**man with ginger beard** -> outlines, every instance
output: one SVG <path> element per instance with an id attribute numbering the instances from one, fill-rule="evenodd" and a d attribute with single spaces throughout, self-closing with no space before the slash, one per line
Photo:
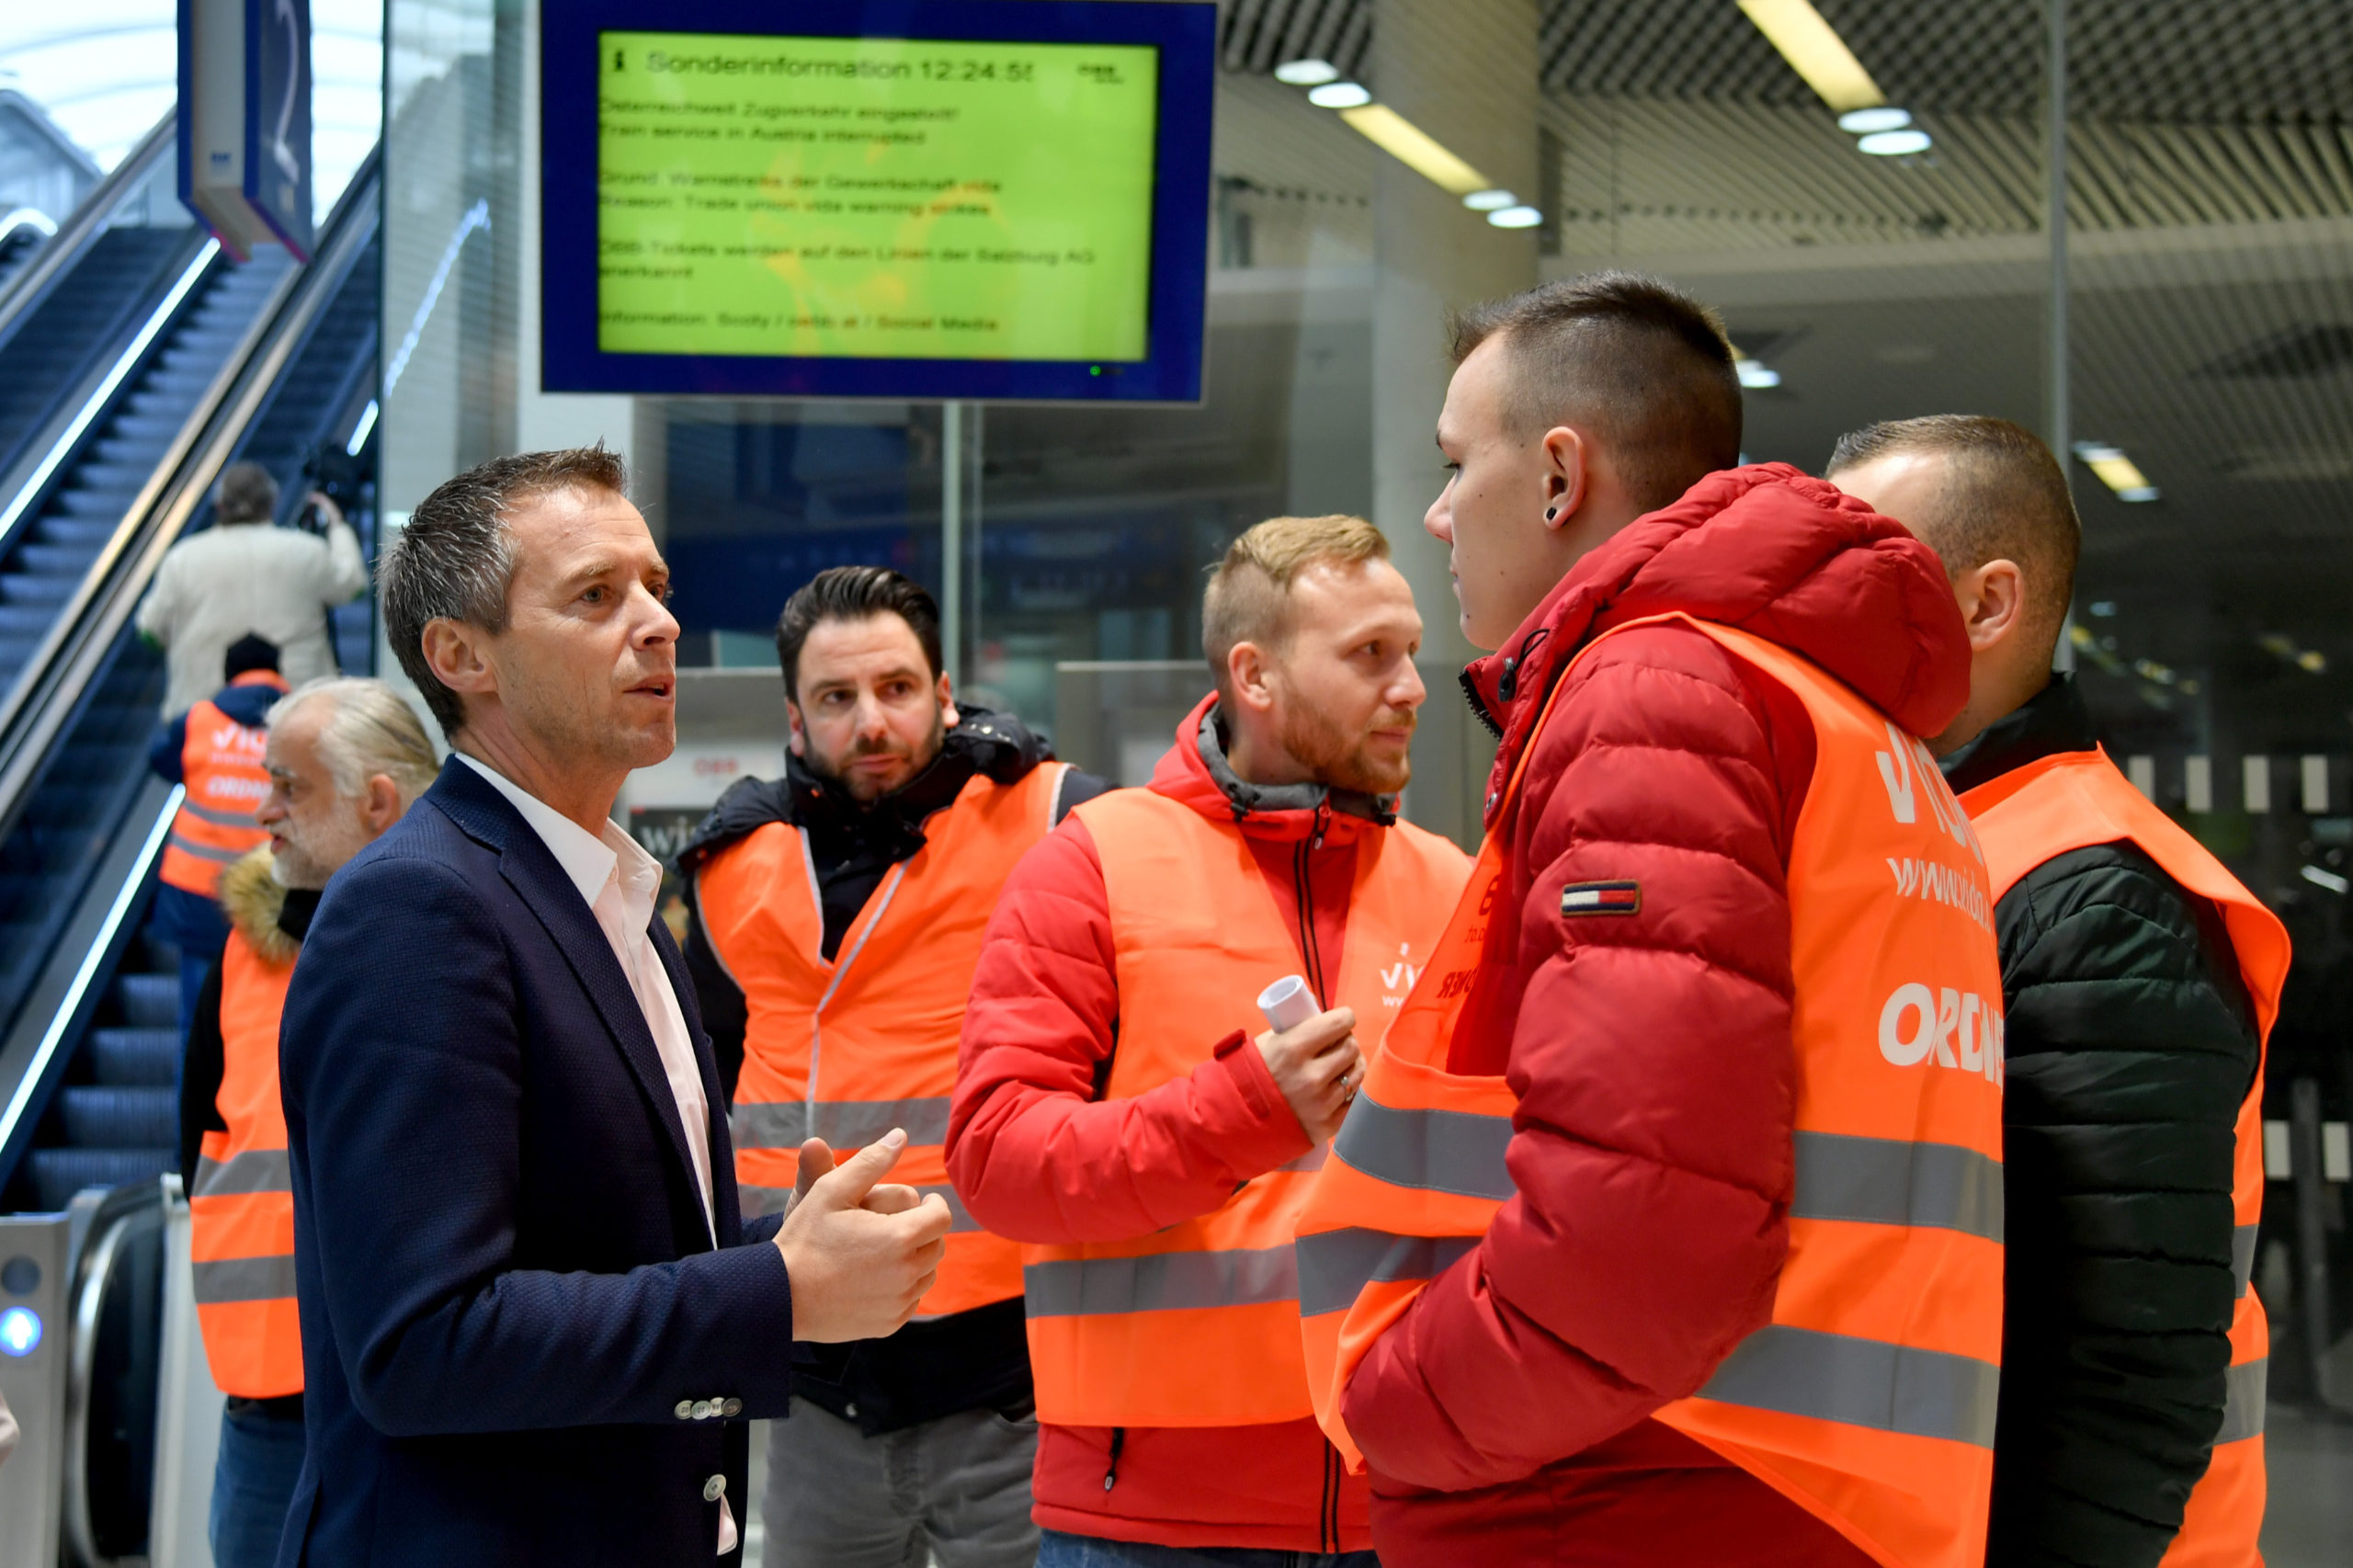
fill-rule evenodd
<path id="1" fill-rule="evenodd" d="M 948 1137 L 949 1172 L 976 1221 L 1023 1244 L 1029 1339 L 1041 1437 L 1033 1485 L 1042 1566 L 1233 1562 L 1236 1553 L 1288 1553 L 1291 1562 L 1370 1563 L 1366 1494 L 1314 1426 L 1300 1338 L 1292 1234 L 1296 1209 L 1375 1047 L 1425 960 L 1468 870 L 1459 849 L 1394 817 L 1424 686 L 1413 665 L 1423 625 L 1381 533 L 1360 518 L 1270 519 L 1234 542 L 1204 595 L 1203 643 L 1218 687 L 1186 718 L 1147 788 L 1120 790 L 1081 805 L 1009 878 L 979 958 Z M 1313 1016 L 1277 1033 L 1265 1030 L 1255 1001 L 1269 983 L 1296 973 L 1311 992 Z"/>

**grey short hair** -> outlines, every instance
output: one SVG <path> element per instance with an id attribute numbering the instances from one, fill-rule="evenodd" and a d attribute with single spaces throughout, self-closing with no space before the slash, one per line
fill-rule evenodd
<path id="1" fill-rule="evenodd" d="M 217 521 L 223 526 L 273 521 L 280 490 L 275 477 L 260 463 L 241 460 L 225 468 L 213 490 Z"/>
<path id="2" fill-rule="evenodd" d="M 620 456 L 599 447 L 520 454 L 491 460 L 442 483 L 419 504 L 378 565 L 379 586 L 387 637 L 395 654 L 447 736 L 453 739 L 464 723 L 463 701 L 434 675 L 423 655 L 422 634 L 428 622 L 445 618 L 496 634 L 506 627 L 507 597 L 517 562 L 506 516 L 518 504 L 550 493 L 580 489 L 625 494 L 627 472 Z"/>
<path id="3" fill-rule="evenodd" d="M 272 728 L 313 702 L 326 701 L 331 709 L 317 731 L 317 746 L 341 796 L 353 800 L 364 794 L 369 780 L 379 775 L 388 777 L 398 790 L 404 810 L 433 784 L 439 769 L 434 748 L 412 706 L 382 681 L 358 677 L 324 677 L 309 682 L 279 699 L 269 710 L 266 722 Z"/>

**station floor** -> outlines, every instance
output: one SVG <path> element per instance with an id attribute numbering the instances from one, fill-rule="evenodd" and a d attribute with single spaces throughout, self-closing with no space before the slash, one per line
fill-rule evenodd
<path id="1" fill-rule="evenodd" d="M 2273 1404 L 2266 1414 L 2266 1446 L 2269 1494 L 2262 1545 L 2268 1568 L 2342 1568 L 2353 1560 L 2353 1416 L 2320 1417 L 2301 1409 Z"/>
<path id="2" fill-rule="evenodd" d="M 2262 1544 L 2268 1568 L 2345 1568 L 2353 1562 L 2353 1416 L 2320 1417 L 2296 1407 L 2273 1404 L 2266 1414 L 2266 1442 L 2270 1492 Z M 765 1532 L 756 1502 L 766 1472 L 767 1423 L 757 1423 L 753 1429 L 752 1501 L 744 1568 L 762 1568 Z"/>

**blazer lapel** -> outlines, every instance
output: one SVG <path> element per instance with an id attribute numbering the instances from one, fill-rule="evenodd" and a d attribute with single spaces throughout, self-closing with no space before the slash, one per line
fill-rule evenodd
<path id="1" fill-rule="evenodd" d="M 429 795 L 463 831 L 501 854 L 501 871 L 547 931 L 591 1001 L 664 1129 L 690 1193 L 699 1186 L 672 1087 L 644 1015 L 608 938 L 578 891 L 538 834 L 495 789 L 452 756 Z"/>

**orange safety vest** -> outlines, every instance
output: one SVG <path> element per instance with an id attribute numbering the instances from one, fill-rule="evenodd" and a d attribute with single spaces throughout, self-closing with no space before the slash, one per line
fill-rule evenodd
<path id="1" fill-rule="evenodd" d="M 209 699 L 197 701 L 188 712 L 182 753 L 184 796 L 169 832 L 159 875 L 168 885 L 208 898 L 215 896 L 222 869 L 267 841 L 267 833 L 254 821 L 271 783 L 263 764 L 267 729 L 237 723 Z M 272 672 L 254 671 L 239 676 L 232 685 L 270 684 L 284 691 L 286 683 Z"/>
<path id="2" fill-rule="evenodd" d="M 303 1381 L 294 1268 L 294 1221 L 287 1131 L 280 1098 L 278 1067 L 279 1024 L 295 964 L 292 955 L 276 960 L 260 955 L 241 929 L 233 926 L 221 960 L 220 1017 L 224 1072 L 216 1100 L 226 1130 L 205 1132 L 190 1199 L 194 1294 L 201 1333 L 215 1383 L 227 1394 L 259 1399 L 301 1392 Z"/>
<path id="3" fill-rule="evenodd" d="M 1246 1182 L 1216 1211 L 1120 1242 L 1024 1246 L 1028 1326 L 1039 1418 L 1058 1425 L 1127 1426 L 1247 1426 L 1297 1421 L 1313 1413 L 1297 1331 L 1297 1278 L 1292 1245 L 1299 1212 L 1325 1147 Z M 1193 1072 L 1232 1031 L 1263 1032 L 1255 999 L 1270 982 L 1302 970 L 1302 953 L 1240 829 L 1144 788 L 1113 791 L 1078 807 L 1101 864 L 1113 943 L 1120 1024 L 1104 1099 L 1131 1098 Z M 1466 858 L 1449 842 L 1404 823 L 1358 837 L 1339 975 L 1328 1003 L 1354 1009 L 1360 1048 L 1377 1047 L 1424 964 L 1468 869 Z"/>
<path id="4" fill-rule="evenodd" d="M 1796 1098 L 1788 1248 L 1770 1321 L 1733 1349 L 1698 1392 L 1654 1414 L 1802 1506 L 1890 1568 L 1961 1568 L 1984 1562 L 2002 1329 L 2001 988 L 1982 851 L 1926 749 L 1842 685 L 1774 642 L 1675 615 L 1800 698 L 1814 725 L 1817 759 L 1789 854 Z M 1517 1103 L 1505 1078 L 1447 1073 L 1454 1036 L 1492 1027 L 1489 996 L 1516 983 L 1506 927 L 1487 915 L 1501 889 L 1517 772 L 1439 950 L 1370 1071 L 1313 1193 L 1299 1236 L 1302 1323 L 1321 1422 L 1355 1466 L 1363 1462 L 1340 1416 L 1343 1390 L 1366 1352 L 1438 1273 L 1473 1250 L 1514 1187 L 1504 1160 Z"/>
<path id="5" fill-rule="evenodd" d="M 1046 763 L 1008 786 L 976 774 L 949 807 L 927 819 L 923 847 L 890 870 L 845 936 L 835 961 L 822 957 L 823 911 L 805 831 L 785 822 L 769 823 L 715 853 L 696 874 L 697 905 L 710 946 L 746 999 L 745 1055 L 730 1119 L 741 1203 L 746 1217 L 783 1210 L 794 1190 L 799 1144 L 814 1135 L 845 1154 L 902 1127 L 910 1140 L 891 1178 L 944 1197 L 954 1217 L 944 1260 L 916 1315 L 941 1317 L 1021 1295 L 1017 1249 L 978 1227 L 949 1185 L 943 1153 L 961 1026 L 986 925 L 1014 865 L 1051 830 L 1067 765 Z"/>
<path id="6" fill-rule="evenodd" d="M 2076 848 L 2130 840 L 2187 891 L 2221 909 L 2266 1051 L 2291 958 L 2286 928 L 2210 852 L 2132 787 L 2100 749 L 2050 756 L 1980 786 L 1961 797 L 1984 844 L 1994 895 L 1997 901 L 2034 868 Z M 2251 1285 L 2264 1188 L 2261 1110 L 2262 1056 L 2235 1125 L 2233 1256 L 2237 1299 L 2230 1332 L 2231 1356 L 2225 1412 L 2208 1471 L 2190 1495 L 2181 1528 L 2164 1561 L 2167 1568 L 2244 1568 L 2262 1562 L 2257 1543 L 2268 1494 L 2263 1437 L 2268 1343 L 2266 1313 Z"/>

